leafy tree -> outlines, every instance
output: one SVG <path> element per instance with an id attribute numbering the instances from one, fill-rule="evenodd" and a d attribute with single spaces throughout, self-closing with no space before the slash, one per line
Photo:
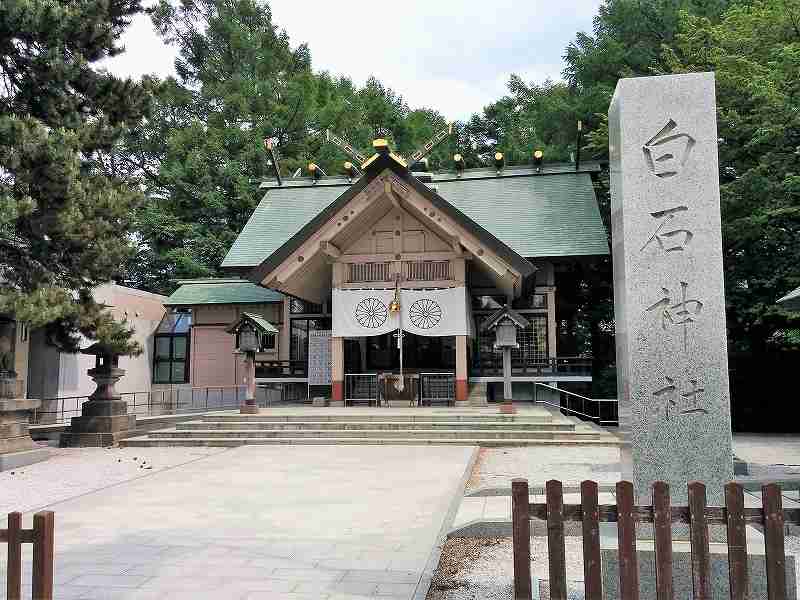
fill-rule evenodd
<path id="1" fill-rule="evenodd" d="M 138 250 L 136 257 L 128 262 L 126 277 L 130 284 L 154 291 L 169 292 L 173 279 L 219 275 L 222 260 L 261 198 L 258 182 L 275 174 L 263 144 L 266 139 L 274 140 L 284 178 L 299 169 L 306 174 L 310 161 L 320 165 L 329 175 L 340 173 L 346 159 L 336 147 L 323 141 L 326 128 L 335 131 L 367 154 L 375 137 L 386 137 L 399 152 L 411 152 L 434 127 L 445 122 L 435 111 L 411 111 L 401 96 L 372 77 L 360 88 L 347 78 L 312 72 L 310 53 L 304 45 L 292 49 L 287 34 L 274 25 L 268 5 L 258 0 L 185 0 L 178 4 L 163 0 L 152 10 L 152 19 L 163 40 L 178 47 L 177 77 L 161 82 L 148 82 L 157 91 L 151 118 L 128 136 L 118 158 L 130 176 L 140 178 L 148 200 L 136 214 Z"/>
<path id="2" fill-rule="evenodd" d="M 116 175 L 111 157 L 114 146 L 129 124 L 135 124 L 147 114 L 148 94 L 143 87 L 128 80 L 119 79 L 96 67 L 97 61 L 122 51 L 116 42 L 132 16 L 141 10 L 139 0 L 74 0 L 66 4 L 41 0 L 5 0 L 0 6 L 0 215 L 0 309 L 36 327 L 45 326 L 52 341 L 65 350 L 76 351 L 82 335 L 98 339 L 124 354 L 141 352 L 125 323 L 115 323 L 109 312 L 92 300 L 90 289 L 115 277 L 130 251 L 131 213 L 141 198 L 141 192 Z"/>
<path id="3" fill-rule="evenodd" d="M 306 114 L 314 100 L 315 79 L 310 70 L 310 59 L 306 46 L 291 49 L 287 35 L 274 27 L 268 6 L 254 0 L 188 0 L 177 4 L 163 0 L 152 11 L 153 22 L 163 39 L 180 49 L 176 65 L 177 77 L 154 83 L 156 96 L 152 119 L 129 135 L 120 153 L 132 174 L 140 178 L 147 192 L 147 201 L 137 213 L 138 253 L 129 264 L 127 278 L 135 285 L 157 291 L 168 291 L 171 278 L 214 276 L 225 254 L 258 202 L 259 192 L 253 180 L 271 175 L 263 140 L 272 138 L 292 156 L 299 156 L 307 134 Z"/>
<path id="4" fill-rule="evenodd" d="M 800 175 L 797 168 L 800 151 L 800 116 L 795 108 L 800 94 L 800 0 L 760 0 L 751 4 L 732 7 L 719 24 L 698 15 L 682 14 L 676 45 L 664 52 L 665 70 L 670 72 L 715 71 L 717 83 L 720 171 L 728 326 L 733 349 L 761 353 L 771 348 L 800 347 L 797 341 L 800 315 L 782 309 L 774 303 L 782 295 L 800 284 Z"/>

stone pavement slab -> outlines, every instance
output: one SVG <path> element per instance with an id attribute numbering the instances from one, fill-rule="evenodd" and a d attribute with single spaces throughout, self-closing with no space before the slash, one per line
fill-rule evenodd
<path id="1" fill-rule="evenodd" d="M 279 600 L 355 600 L 359 598 L 408 599 L 414 596 L 453 499 L 470 462 L 473 447 L 355 446 L 248 446 L 213 455 L 148 476 L 48 506 L 56 513 L 56 598 L 93 599 L 267 598 Z M 30 546 L 25 554 L 26 574 L 29 578 Z M 5 546 L 1 546 L 0 564 L 5 565 Z M 31 514 L 26 514 L 23 525 L 30 528 Z M 4 586 L 5 573 L 0 566 L 0 585 Z"/>

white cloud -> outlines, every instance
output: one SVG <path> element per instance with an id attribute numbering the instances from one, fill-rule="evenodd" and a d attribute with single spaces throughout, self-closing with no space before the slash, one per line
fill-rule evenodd
<path id="1" fill-rule="evenodd" d="M 293 45 L 308 43 L 315 69 L 348 76 L 361 85 L 372 74 L 402 95 L 412 107 L 424 106 L 437 109 L 449 119 L 464 119 L 506 92 L 506 83 L 511 73 L 519 73 L 528 80 L 559 79 L 563 67 L 561 55 L 578 30 L 589 31 L 601 0 L 563 0 L 556 2 L 541 0 L 436 0 L 408 0 L 398 6 L 363 1 L 302 3 L 295 0 L 272 0 L 273 22 L 288 32 Z M 109 69 L 119 74 L 134 76 L 153 72 L 162 75 L 173 72 L 174 49 L 164 47 L 153 31 L 148 18 L 141 16 L 124 36 L 127 53 L 108 62 Z"/>

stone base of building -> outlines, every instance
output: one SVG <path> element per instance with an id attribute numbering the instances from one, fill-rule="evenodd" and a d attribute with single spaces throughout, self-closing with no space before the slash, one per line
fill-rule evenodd
<path id="1" fill-rule="evenodd" d="M 330 400 L 328 405 L 331 407 L 344 407 L 345 403 L 344 404 L 344 400 L 332 400 L 334 399 Z"/>
<path id="2" fill-rule="evenodd" d="M 312 406 L 317 407 L 324 407 L 328 406 L 328 399 L 323 397 L 314 397 L 312 401 Z"/>
<path id="3" fill-rule="evenodd" d="M 470 400 L 466 400 L 462 401 L 456 400 L 455 403 L 455 407 L 458 408 L 467 408 L 471 406 Z"/>
<path id="4" fill-rule="evenodd" d="M 505 414 L 514 414 L 517 412 L 516 408 L 512 402 L 503 402 L 500 406 L 500 413 Z"/>
<path id="5" fill-rule="evenodd" d="M 44 461 L 48 459 L 50 455 L 50 451 L 46 448 L 37 447 L 33 449 L 23 451 L 4 454 L 0 454 L 0 472 L 27 466 L 35 463 Z"/>
<path id="6" fill-rule="evenodd" d="M 748 566 L 750 598 L 767 598 L 766 565 L 762 534 L 748 526 Z M 675 598 L 693 598 L 692 570 L 690 544 L 686 541 L 674 541 L 673 546 L 673 585 Z M 640 590 L 640 600 L 656 600 L 655 555 L 653 541 L 637 539 L 637 550 Z M 607 598 L 619 598 L 619 561 L 617 539 L 601 537 L 601 560 L 604 592 Z M 710 543 L 712 598 L 729 598 L 729 576 L 727 554 L 727 545 L 723 543 Z M 797 600 L 796 569 L 794 557 L 786 556 L 786 600 Z"/>
<path id="7" fill-rule="evenodd" d="M 240 407 L 240 414 L 259 414 L 259 408 L 256 404 L 251 405 L 243 404 Z"/>

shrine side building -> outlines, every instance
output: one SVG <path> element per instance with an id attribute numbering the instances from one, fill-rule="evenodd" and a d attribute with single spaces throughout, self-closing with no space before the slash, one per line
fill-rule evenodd
<path id="1" fill-rule="evenodd" d="M 255 376 L 263 385 L 282 383 L 298 397 L 327 396 L 335 404 L 372 400 L 384 393 L 424 396 L 422 378 L 435 376 L 438 394 L 460 405 L 502 398 L 502 351 L 494 349 L 495 333 L 482 331 L 481 322 L 506 303 L 530 323 L 519 335 L 511 361 L 515 398 L 529 397 L 534 383 L 591 382 L 591 357 L 562 356 L 558 347 L 559 274 L 577 261 L 589 261 L 610 253 L 592 182 L 600 167 L 594 163 L 471 169 L 433 173 L 412 171 L 402 158 L 384 149 L 368 160 L 357 177 L 329 176 L 263 181 L 263 198 L 222 263 L 230 278 L 183 281 L 165 303 L 170 311 L 155 336 L 154 386 L 239 386 L 245 371 L 228 326 L 247 312 L 265 322 Z M 309 366 L 330 358 L 330 380 L 308 391 Z M 402 359 L 403 392 L 384 384 L 400 377 Z"/>

